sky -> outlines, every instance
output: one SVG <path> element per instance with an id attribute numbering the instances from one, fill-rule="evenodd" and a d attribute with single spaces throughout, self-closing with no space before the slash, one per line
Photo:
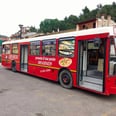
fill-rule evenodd
<path id="1" fill-rule="evenodd" d="M 82 11 L 85 7 L 86 6 L 91 10 L 92 10 L 98 7 L 96 6 L 99 4 L 105 5 L 108 4 L 112 4 L 113 1 L 116 1 L 114 0 L 0 0 L 0 35 L 3 35 L 10 36 L 15 33 L 19 30 L 19 24 L 21 24 L 25 26 L 34 26 L 37 28 L 39 28 L 39 23 L 45 19 L 53 19 L 58 18 L 56 19 L 63 20 L 67 15 L 67 17 L 71 15 L 79 16 Z"/>

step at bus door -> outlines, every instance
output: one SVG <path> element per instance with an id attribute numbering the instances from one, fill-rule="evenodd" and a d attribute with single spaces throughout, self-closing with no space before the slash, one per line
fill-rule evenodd
<path id="1" fill-rule="evenodd" d="M 21 45 L 21 56 L 20 54 L 21 58 L 21 62 L 20 67 L 21 67 L 21 71 L 26 72 L 28 71 L 28 45 Z"/>
<path id="2" fill-rule="evenodd" d="M 104 62 L 105 44 L 105 40 L 103 44 L 101 39 L 97 38 L 98 39 L 86 40 L 82 40 L 78 41 L 78 58 L 79 56 L 78 61 L 78 85 L 81 87 L 87 88 L 93 90 L 100 91 L 98 92 L 103 92 L 103 88 L 104 74 Z M 104 53 L 100 55 L 102 56 L 99 56 L 100 46 L 102 44 L 104 45 L 103 46 L 102 51 Z"/>

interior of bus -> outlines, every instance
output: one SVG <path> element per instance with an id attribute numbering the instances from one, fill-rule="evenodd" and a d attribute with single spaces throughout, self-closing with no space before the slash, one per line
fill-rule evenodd
<path id="1" fill-rule="evenodd" d="M 84 40 L 80 40 L 79 43 L 79 59 L 78 63 L 79 62 L 78 81 L 79 86 L 87 88 L 98 91 L 103 92 L 104 75 L 105 63 L 104 64 L 105 60 L 106 39 L 104 38 L 105 39 L 95 38 L 97 39 Z M 109 57 L 109 77 L 112 77 L 116 75 L 116 38 L 110 38 L 110 42 Z"/>
<path id="2" fill-rule="evenodd" d="M 103 92 L 103 84 L 104 72 L 104 68 L 105 52 L 105 39 L 95 38 L 97 39 L 85 40 L 80 40 L 79 43 L 79 71 L 78 75 L 79 77 L 79 81 L 78 81 L 80 86 L 92 89 Z"/>

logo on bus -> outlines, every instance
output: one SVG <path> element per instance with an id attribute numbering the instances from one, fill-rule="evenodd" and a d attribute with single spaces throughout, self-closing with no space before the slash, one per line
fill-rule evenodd
<path id="1" fill-rule="evenodd" d="M 59 65 L 63 67 L 69 67 L 72 63 L 72 59 L 68 58 L 63 58 L 59 60 Z"/>

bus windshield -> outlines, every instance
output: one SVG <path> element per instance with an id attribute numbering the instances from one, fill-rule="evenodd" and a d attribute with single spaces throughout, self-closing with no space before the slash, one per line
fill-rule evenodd
<path id="1" fill-rule="evenodd" d="M 112 75 L 116 75 L 116 38 L 112 38 L 110 41 L 110 54 L 109 67 L 109 74 Z"/>

